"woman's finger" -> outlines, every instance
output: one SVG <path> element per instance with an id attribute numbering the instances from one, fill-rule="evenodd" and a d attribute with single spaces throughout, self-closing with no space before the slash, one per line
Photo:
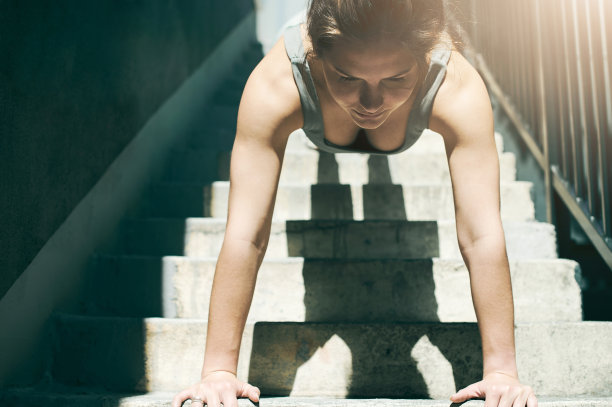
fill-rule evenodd
<path id="1" fill-rule="evenodd" d="M 238 407 L 238 403 L 236 395 L 230 392 L 226 392 L 221 395 L 221 403 L 222 401 L 224 407 Z"/>
<path id="2" fill-rule="evenodd" d="M 215 393 L 217 392 L 211 392 L 211 393 L 207 395 L 205 401 L 204 399 L 204 403 L 206 403 L 207 407 L 220 407 L 220 401 L 219 396 Z M 195 406 L 198 407 L 200 406 Z"/>
<path id="3" fill-rule="evenodd" d="M 469 385 L 462 389 L 453 395 L 451 397 L 451 401 L 455 403 L 461 403 L 469 399 L 474 398 L 482 398 L 483 394 L 480 388 L 480 382 Z"/>
<path id="4" fill-rule="evenodd" d="M 204 407 L 205 403 L 202 398 L 192 398 L 190 407 Z"/>
<path id="5" fill-rule="evenodd" d="M 526 407 L 528 397 L 532 394 L 530 388 L 525 388 L 521 393 L 515 400 L 513 404 L 513 407 Z"/>
<path id="6" fill-rule="evenodd" d="M 536 396 L 532 393 L 528 396 L 527 403 L 527 407 L 538 407 L 538 402 Z"/>
<path id="7" fill-rule="evenodd" d="M 501 394 L 497 392 L 494 392 L 490 391 L 488 392 L 487 392 L 485 400 L 484 407 L 498 407 L 500 402 Z"/>
<path id="8" fill-rule="evenodd" d="M 259 388 L 258 388 L 247 383 L 243 383 L 239 392 L 238 391 L 238 396 L 241 397 L 248 397 L 251 401 L 255 402 L 259 402 L 260 391 Z"/>
<path id="9" fill-rule="evenodd" d="M 172 403 L 172 407 L 181 407 L 185 400 L 192 398 L 193 394 L 192 390 L 190 389 L 186 389 L 188 390 L 184 390 L 176 395 L 173 400 Z"/>
<path id="10" fill-rule="evenodd" d="M 498 407 L 512 407 L 516 399 L 520 396 L 522 392 L 520 387 L 516 388 L 517 387 L 510 387 L 505 391 L 503 392 L 498 403 Z"/>

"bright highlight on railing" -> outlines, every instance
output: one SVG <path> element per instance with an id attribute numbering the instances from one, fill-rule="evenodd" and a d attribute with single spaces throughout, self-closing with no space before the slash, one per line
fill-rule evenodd
<path id="1" fill-rule="evenodd" d="M 511 118 L 529 149 L 544 171 L 547 189 L 547 217 L 553 223 L 564 206 L 571 212 L 608 265 L 612 270 L 612 244 L 611 191 L 609 184 L 612 176 L 612 0 L 470 0 L 467 14 L 472 16 L 469 24 L 464 24 L 475 53 L 477 67 Z"/>

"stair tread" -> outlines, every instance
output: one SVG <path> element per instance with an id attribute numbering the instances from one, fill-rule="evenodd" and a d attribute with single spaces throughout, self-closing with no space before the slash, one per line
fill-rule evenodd
<path id="1" fill-rule="evenodd" d="M 238 377 L 257 383 L 264 395 L 386 397 L 443 397 L 456 386 L 463 386 L 477 380 L 482 374 L 481 350 L 477 325 L 473 323 L 324 323 L 259 322 L 246 323 L 238 366 Z M 54 376 L 59 382 L 103 385 L 113 389 L 150 391 L 157 390 L 172 391 L 181 389 L 200 373 L 207 322 L 201 319 L 137 318 L 95 317 L 62 314 L 56 316 L 54 325 L 61 339 L 57 347 Z M 608 339 L 612 333 L 612 322 L 517 323 L 515 328 L 518 363 L 526 382 L 532 384 L 537 394 L 566 396 L 581 394 L 611 395 L 612 344 Z M 600 349 L 598 354 L 583 352 L 592 348 Z M 143 349 L 136 353 L 129 349 Z M 113 372 L 112 377 L 103 373 Z"/>
<path id="2" fill-rule="evenodd" d="M 248 320 L 305 321 L 476 321 L 469 286 L 469 274 L 461 259 L 401 260 L 312 260 L 300 258 L 294 259 L 264 260 L 260 268 Z M 216 262 L 216 258 L 167 257 L 162 258 L 98 258 L 95 280 L 90 291 L 91 307 L 87 314 L 160 317 L 203 318 L 208 317 L 209 301 Z M 582 315 L 578 265 L 574 261 L 556 259 L 552 261 L 510 261 L 514 297 L 516 321 L 581 321 Z M 164 290 L 164 296 L 150 296 L 147 303 L 140 300 L 149 293 L 161 291 L 161 286 Z"/>
<path id="3" fill-rule="evenodd" d="M 13 405 L 18 402 L 20 406 L 41 405 L 48 407 L 106 407 L 110 405 L 117 407 L 169 407 L 176 392 L 151 392 L 138 394 L 94 391 L 86 388 L 74 388 L 71 394 L 69 388 L 62 391 L 44 391 L 25 388 L 0 391 L 0 401 L 4 405 Z M 449 401 L 445 399 L 362 399 L 314 397 L 262 397 L 258 403 L 260 407 L 403 407 L 449 407 Z M 612 407 L 612 397 L 578 396 L 574 397 L 539 397 L 538 402 L 541 407 Z M 461 405 L 465 407 L 484 407 L 484 400 L 469 400 Z M 238 400 L 238 406 L 243 407 L 249 407 L 257 405 L 248 400 L 243 398 Z M 184 406 L 191 405 L 188 400 Z"/>
<path id="4" fill-rule="evenodd" d="M 392 187 L 401 186 L 407 188 L 422 188 L 426 187 L 433 188 L 449 188 L 452 186 L 448 183 L 423 182 L 421 183 L 399 183 L 377 184 L 359 182 L 339 183 L 326 182 L 316 183 L 305 183 L 287 180 L 278 182 L 279 188 L 310 188 L 311 186 L 344 187 L 348 186 L 355 187 L 361 187 L 371 185 L 375 185 L 378 187 Z M 165 180 L 152 184 L 152 187 L 167 188 L 192 188 L 196 189 L 201 188 L 208 187 L 212 185 L 229 186 L 230 181 L 226 180 L 216 180 L 211 182 L 189 181 L 180 181 Z M 533 184 L 529 181 L 511 180 L 500 180 L 500 186 L 528 186 Z"/>
<path id="5" fill-rule="evenodd" d="M 273 216 L 275 220 L 320 219 L 330 218 L 362 220 L 374 218 L 385 219 L 431 220 L 455 218 L 453 190 L 449 183 L 431 184 L 329 184 L 286 183 L 281 182 L 278 186 Z M 142 201 L 142 214 L 148 216 L 166 216 L 171 218 L 200 217 L 227 218 L 230 181 L 214 181 L 208 184 L 203 183 L 182 184 L 162 183 L 152 186 L 147 199 Z M 502 218 L 516 220 L 533 220 L 535 216 L 534 204 L 531 198 L 532 184 L 528 182 L 510 181 L 500 183 L 501 211 Z"/>
<path id="6" fill-rule="evenodd" d="M 392 258 L 428 258 L 432 257 L 461 258 L 457 241 L 455 221 L 451 220 L 374 220 L 334 219 L 328 220 L 272 220 L 270 240 L 265 254 L 266 258 L 291 256 L 315 258 L 378 258 L 385 256 Z M 203 256 L 218 255 L 225 233 L 226 219 L 220 218 L 131 218 L 123 221 L 123 245 L 115 250 L 119 253 Z M 509 258 L 557 258 L 555 227 L 543 222 L 503 220 Z"/>
<path id="7" fill-rule="evenodd" d="M 111 323 L 128 324 L 133 323 L 140 324 L 145 323 L 155 325 L 165 324 L 177 326 L 207 326 L 207 320 L 203 318 L 179 318 L 157 317 L 135 317 L 113 316 L 95 316 L 80 314 L 57 312 L 54 315 L 56 319 L 68 324 L 77 323 Z M 476 322 L 441 322 L 437 321 L 427 322 L 385 322 L 381 321 L 365 322 L 324 322 L 302 321 L 259 321 L 257 322 L 247 322 L 246 326 L 299 326 L 308 327 L 325 326 L 329 327 L 350 326 L 370 326 L 375 327 L 379 326 L 398 327 L 423 327 L 427 326 L 446 327 L 476 326 Z M 515 328 L 540 327 L 558 327 L 562 329 L 581 329 L 585 327 L 612 329 L 612 321 L 545 321 L 541 322 L 515 322 Z"/>

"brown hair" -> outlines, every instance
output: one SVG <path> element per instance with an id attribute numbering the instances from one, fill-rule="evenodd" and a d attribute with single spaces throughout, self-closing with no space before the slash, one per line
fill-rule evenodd
<path id="1" fill-rule="evenodd" d="M 434 47 L 440 39 L 447 26 L 444 10 L 443 0 L 310 0 L 307 17 L 307 29 L 312 45 L 312 55 L 323 59 L 339 38 L 362 41 L 376 39 L 382 36 L 388 36 L 399 40 L 409 51 L 417 61 L 421 72 L 427 71 L 426 56 Z M 452 30 L 451 37 L 456 37 L 456 33 Z"/>

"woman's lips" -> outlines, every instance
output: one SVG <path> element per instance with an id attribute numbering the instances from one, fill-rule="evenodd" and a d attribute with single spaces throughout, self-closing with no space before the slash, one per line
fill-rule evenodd
<path id="1" fill-rule="evenodd" d="M 374 114 L 362 113 L 358 111 L 354 110 L 354 111 L 358 116 L 359 117 L 365 119 L 374 119 L 378 118 L 383 115 L 384 111 L 384 110 Z"/>

